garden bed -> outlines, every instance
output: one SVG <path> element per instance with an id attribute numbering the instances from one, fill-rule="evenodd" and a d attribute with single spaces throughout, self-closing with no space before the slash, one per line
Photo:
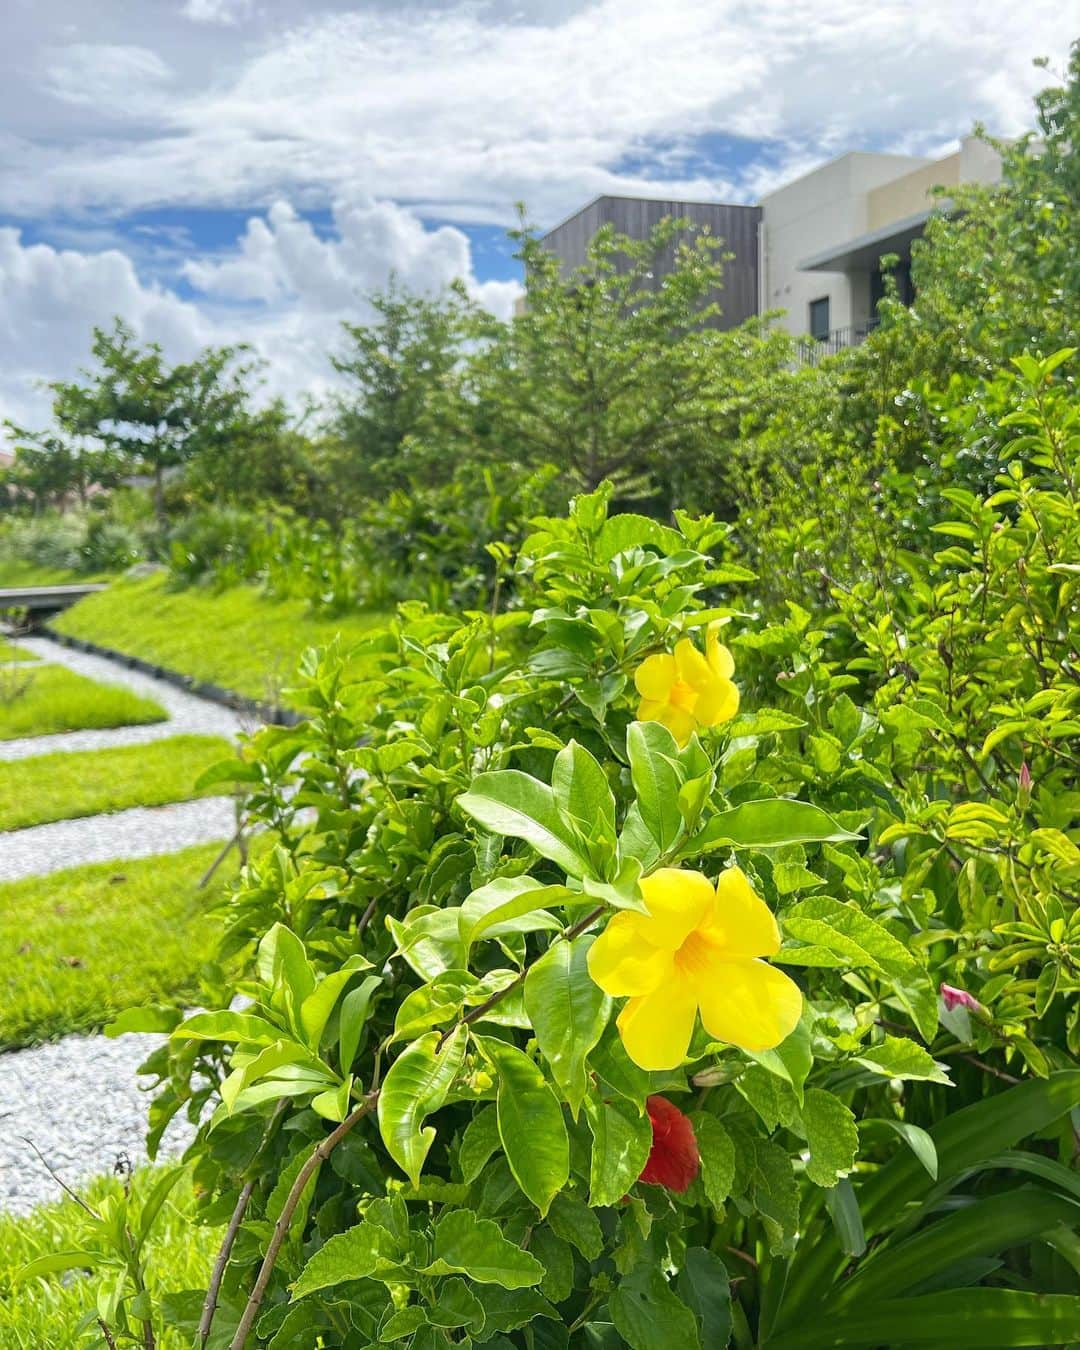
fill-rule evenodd
<path id="1" fill-rule="evenodd" d="M 28 683 L 24 691 L 0 705 L 0 740 L 5 740 L 93 728 L 98 729 L 165 721 L 166 713 L 158 703 L 121 687 L 99 683 L 59 666 L 44 665 L 21 676 Z"/>
<path id="2" fill-rule="evenodd" d="M 172 737 L 143 745 L 125 746 L 85 752 L 57 752 L 18 761 L 0 762 L 0 832 L 139 806 L 152 806 L 182 801 L 222 791 L 220 787 L 196 791 L 195 782 L 206 768 L 231 754 L 232 748 L 226 740 L 215 737 L 190 735 Z"/>

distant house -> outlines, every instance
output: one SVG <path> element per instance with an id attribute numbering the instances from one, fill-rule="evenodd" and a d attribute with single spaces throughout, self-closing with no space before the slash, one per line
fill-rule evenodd
<path id="1" fill-rule="evenodd" d="M 588 242 L 601 226 L 610 223 L 621 233 L 642 239 L 663 216 L 686 217 L 724 240 L 726 250 L 734 255 L 725 272 L 722 327 L 732 327 L 759 313 L 783 309 L 781 325 L 796 335 L 810 335 L 826 352 L 861 342 L 874 325 L 882 293 L 881 259 L 891 253 L 899 258 L 894 274 L 901 299 L 911 300 L 911 243 L 921 235 L 932 211 L 948 204 L 932 194 L 936 186 L 948 190 L 966 182 L 998 182 L 1002 170 L 999 156 L 985 143 L 971 136 L 955 153 L 942 159 L 851 151 L 771 192 L 754 206 L 601 196 L 547 233 L 542 241 L 569 269 L 583 262 Z M 657 262 L 660 275 L 673 266 L 673 253 Z"/>

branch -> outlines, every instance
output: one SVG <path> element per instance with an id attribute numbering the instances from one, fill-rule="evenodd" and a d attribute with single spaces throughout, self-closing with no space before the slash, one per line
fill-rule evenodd
<path id="1" fill-rule="evenodd" d="M 255 1186 L 255 1180 L 250 1180 L 243 1186 L 214 1265 L 199 1324 L 200 1343 L 205 1348 L 209 1340 L 212 1325 L 218 1304 L 218 1297 L 226 1268 L 239 1229 Z"/>
<path id="2" fill-rule="evenodd" d="M 272 1236 L 229 1350 L 243 1350 L 262 1303 L 281 1248 L 287 1235 L 291 1221 L 308 1181 L 320 1165 L 359 1122 L 374 1109 L 377 1103 L 378 1093 L 373 1092 L 312 1150 L 296 1177 L 274 1228 Z"/>
<path id="3" fill-rule="evenodd" d="M 104 1320 L 99 1317 L 97 1321 L 109 1350 L 118 1350 L 116 1342 L 110 1329 Z"/>
<path id="4" fill-rule="evenodd" d="M 52 1178 L 72 1200 L 76 1202 L 88 1215 L 98 1222 L 101 1222 L 101 1216 L 95 1211 L 70 1187 L 63 1180 L 45 1158 L 41 1151 L 33 1141 L 26 1136 L 22 1136 L 24 1142 L 32 1148 Z"/>

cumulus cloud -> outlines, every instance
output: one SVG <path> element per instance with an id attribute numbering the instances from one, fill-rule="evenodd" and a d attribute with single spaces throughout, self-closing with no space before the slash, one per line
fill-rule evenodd
<path id="1" fill-rule="evenodd" d="M 182 13 L 193 22 L 229 26 L 236 25 L 250 18 L 254 11 L 254 0 L 186 0 Z"/>
<path id="2" fill-rule="evenodd" d="M 505 318 L 520 288 L 511 283 L 476 281 L 467 237 L 454 227 L 428 228 L 408 211 L 392 203 L 370 201 L 339 206 L 334 214 L 334 229 L 324 238 L 286 202 L 280 201 L 263 217 L 251 217 L 236 246 L 216 255 L 189 259 L 183 272 L 196 297 L 185 300 L 167 286 L 141 279 L 129 255 L 114 247 L 93 253 L 24 242 L 16 228 L 0 228 L 0 417 L 34 424 L 47 418 L 48 396 L 40 387 L 43 380 L 70 377 L 87 358 L 91 328 L 121 314 L 141 338 L 160 342 L 172 360 L 188 359 L 204 345 L 248 341 L 267 363 L 267 390 L 294 398 L 326 394 L 334 378 L 326 353 L 339 342 L 341 320 L 362 321 L 369 312 L 367 296 L 385 285 L 392 272 L 411 289 L 431 293 L 460 277 L 481 303 Z"/>
<path id="3" fill-rule="evenodd" d="M 933 0 L 831 0 L 760 0 L 752 6 L 730 1 L 590 0 L 573 5 L 522 8 L 505 0 L 432 6 L 368 3 L 305 5 L 265 0 L 238 26 L 216 29 L 209 49 L 189 17 L 238 16 L 236 0 L 187 0 L 188 23 L 158 38 L 177 79 L 166 81 L 110 41 L 109 17 L 120 0 L 99 0 L 94 9 L 103 52 L 131 65 L 137 90 L 153 86 L 166 125 L 128 138 L 73 132 L 64 142 L 32 143 L 35 172 L 0 174 L 0 209 L 35 211 L 81 204 L 130 208 L 150 202 L 208 202 L 246 205 L 280 196 L 322 205 L 345 193 L 422 202 L 457 214 L 466 203 L 508 220 L 514 199 L 525 198 L 539 219 L 551 220 L 593 193 L 656 190 L 649 159 L 704 134 L 750 137 L 785 155 L 823 156 L 847 148 L 930 148 L 967 132 L 975 118 L 1008 135 L 1029 121 L 1031 92 L 1046 78 L 1029 64 L 1040 53 L 1062 61 L 1075 25 L 1058 0 L 958 0 L 945 6 Z M 673 194 L 748 197 L 751 180 L 719 163 L 666 181 Z M 24 147 L 12 146 L 7 162 L 25 167 Z M 77 43 L 68 64 L 86 65 Z"/>

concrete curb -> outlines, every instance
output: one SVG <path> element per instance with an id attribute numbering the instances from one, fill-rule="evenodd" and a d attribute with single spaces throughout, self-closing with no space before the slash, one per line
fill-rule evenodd
<path id="1" fill-rule="evenodd" d="M 197 680 L 192 677 L 86 639 L 73 637 L 56 630 L 49 625 L 42 625 L 38 630 L 62 646 L 104 658 L 170 684 L 186 692 L 239 712 L 251 712 L 267 723 L 287 727 L 296 726 L 304 720 L 303 716 L 290 709 L 249 698 L 211 682 Z"/>

